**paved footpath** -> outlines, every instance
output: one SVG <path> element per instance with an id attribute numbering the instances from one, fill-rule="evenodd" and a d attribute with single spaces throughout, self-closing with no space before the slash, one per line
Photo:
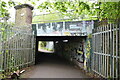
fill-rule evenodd
<path id="1" fill-rule="evenodd" d="M 25 78 L 91 78 L 87 76 L 87 74 L 86 76 L 84 72 L 77 68 L 73 65 L 68 62 L 69 61 L 64 60 L 61 58 L 54 55 L 50 55 L 46 54 L 47 55 L 42 55 L 40 58 L 39 64 L 36 65 L 30 68 L 31 69 L 22 74 L 22 77 Z"/>

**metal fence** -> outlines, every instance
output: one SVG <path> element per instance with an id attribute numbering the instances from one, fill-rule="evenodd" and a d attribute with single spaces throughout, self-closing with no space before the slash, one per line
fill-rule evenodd
<path id="1" fill-rule="evenodd" d="M 93 53 L 92 60 L 92 70 L 96 73 L 103 77 L 108 78 L 120 78 L 120 24 L 110 23 L 109 24 L 101 25 L 94 29 L 93 32 L 94 32 L 92 38 Z"/>
<path id="2" fill-rule="evenodd" d="M 7 25 L 3 23 L 1 23 L 0 26 L 0 73 L 1 71 L 0 77 L 3 77 L 2 73 L 4 73 L 5 71 L 6 75 L 10 75 L 9 74 L 9 72 L 12 72 L 16 70 L 20 69 L 24 67 L 26 67 L 30 65 L 34 64 L 34 49 L 35 51 L 34 46 L 35 46 L 34 42 L 35 44 L 34 40 L 35 42 L 34 38 L 35 39 L 33 34 L 32 31 L 32 27 L 30 26 L 13 26 L 15 27 L 8 25 Z M 8 74 L 7 73 L 8 71 Z"/>

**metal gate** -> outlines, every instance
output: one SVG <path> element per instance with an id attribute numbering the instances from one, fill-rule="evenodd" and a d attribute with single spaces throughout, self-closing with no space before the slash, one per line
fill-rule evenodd
<path id="1" fill-rule="evenodd" d="M 106 78 L 120 78 L 120 24 L 110 23 L 111 24 L 100 25 L 96 28 L 93 30 L 92 41 L 93 50 L 92 63 L 92 69 L 93 71 L 101 76 L 105 77 Z"/>
<path id="2" fill-rule="evenodd" d="M 34 64 L 34 49 L 35 51 L 34 46 L 35 46 L 34 42 L 35 44 L 34 40 L 35 42 L 34 38 L 35 40 L 33 33 L 32 34 L 32 29 L 31 25 L 29 26 L 12 26 L 2 23 L 0 25 L 0 71 L 1 75 L 0 73 L 0 79 L 2 76 L 2 78 L 6 75 L 10 75 L 10 72 L 14 72 L 12 71 L 23 69 L 21 68 L 26 67 L 30 65 Z M 3 73 L 5 74 L 2 74 Z"/>

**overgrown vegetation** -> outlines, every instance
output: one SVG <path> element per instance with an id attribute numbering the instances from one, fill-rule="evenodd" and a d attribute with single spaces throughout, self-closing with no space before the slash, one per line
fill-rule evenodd
<path id="1" fill-rule="evenodd" d="M 91 1 L 86 2 L 82 0 L 54 0 L 44 1 L 44 2 L 39 4 L 39 6 L 37 3 L 42 0 L 33 1 L 35 0 L 25 0 L 25 3 L 29 2 L 37 8 L 40 12 L 44 12 L 55 13 L 59 14 L 58 16 L 61 16 L 56 18 L 56 20 L 57 19 L 62 20 L 66 19 L 75 20 L 83 20 L 87 19 L 92 20 L 90 19 L 97 20 L 95 19 L 104 20 L 116 20 L 118 22 L 120 19 L 120 1 L 118 2 L 90 2 Z M 16 2 L 11 0 L 7 1 L 0 0 L 0 16 L 3 20 L 4 19 L 8 20 L 10 16 L 9 15 L 8 9 L 13 6 L 18 5 L 16 4 L 21 4 L 20 2 Z M 56 14 L 55 14 L 51 17 L 51 13 L 50 15 L 45 17 L 44 16 L 44 20 L 48 20 L 51 19 L 51 20 L 55 19 L 55 18 L 51 18 L 55 16 L 56 16 Z M 40 20 L 42 21 L 43 19 L 39 18 L 38 21 Z"/>
<path id="2" fill-rule="evenodd" d="M 79 19 L 77 20 L 84 19 L 96 19 L 94 18 L 101 20 L 116 20 L 116 21 L 120 20 L 120 1 L 118 2 L 95 2 L 97 3 L 93 2 L 95 3 L 89 2 L 84 2 L 80 0 L 73 0 L 75 1 L 71 0 L 73 1 L 68 0 L 64 1 L 60 0 L 55 0 L 52 2 L 47 1 L 43 3 L 38 6 L 38 9 L 42 10 L 40 11 L 46 10 L 46 12 L 51 12 L 49 13 L 58 12 L 62 14 L 62 16 L 60 17 L 66 18 L 66 17 L 70 19 Z"/>
<path id="3" fill-rule="evenodd" d="M 12 28 L 14 26 L 9 24 L 9 25 L 6 23 L 0 23 L 0 47 L 1 45 L 0 50 L 0 62 L 1 60 L 0 65 L 0 78 L 4 78 L 7 76 L 5 75 L 10 75 L 11 73 L 12 72 L 16 70 L 17 68 L 18 67 L 14 67 L 15 60 L 15 56 L 12 56 L 16 53 L 12 53 L 10 56 L 9 46 L 8 43 L 9 45 L 8 41 L 11 39 L 7 39 L 15 34 L 14 33 L 13 31 L 12 33 Z M 7 66 L 7 69 L 6 70 L 10 70 L 9 71 L 3 74 L 1 73 L 5 72 L 5 70 L 4 71 L 5 65 Z M 5 58 L 2 56 L 5 56 L 6 54 L 7 59 L 6 60 L 8 61 L 3 61 Z M 7 64 L 5 63 L 6 62 L 7 62 Z M 4 67 L 3 66 L 4 64 Z"/>
<path id="4" fill-rule="evenodd" d="M 98 13 L 97 15 L 100 21 L 101 20 L 110 20 L 108 21 L 113 20 L 114 20 L 118 22 L 120 19 L 120 1 L 118 2 L 102 2 L 95 4 L 93 2 L 93 5 L 97 7 L 97 6 L 99 7 L 94 10 Z"/>

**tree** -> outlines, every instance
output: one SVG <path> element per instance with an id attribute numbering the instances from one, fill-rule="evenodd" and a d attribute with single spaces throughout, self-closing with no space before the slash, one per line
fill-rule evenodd
<path id="1" fill-rule="evenodd" d="M 10 16 L 9 15 L 8 9 L 6 8 L 9 8 L 13 6 L 15 6 L 15 2 L 14 2 L 11 0 L 10 0 L 7 2 L 0 0 L 0 16 L 1 20 L 8 20 Z"/>
<path id="2" fill-rule="evenodd" d="M 65 15 L 61 17 L 65 18 L 68 17 L 70 19 L 77 19 L 75 18 L 80 19 L 78 18 L 83 19 L 90 17 L 89 18 L 93 15 L 90 16 L 91 12 L 91 6 L 90 8 L 91 4 L 90 2 L 81 2 L 80 0 L 68 1 L 69 0 L 65 1 L 56 0 L 52 2 L 47 1 L 43 3 L 38 6 L 38 9 L 42 10 L 40 11 L 46 10 L 46 12 L 51 12 L 49 13 L 58 12 L 62 14 L 60 15 Z"/>
<path id="3" fill-rule="evenodd" d="M 76 19 L 74 18 L 80 19 L 84 19 L 86 18 L 93 19 L 93 16 L 95 16 L 100 20 L 105 20 L 103 19 L 112 20 L 117 20 L 117 22 L 120 18 L 120 1 L 118 2 L 96 2 L 98 3 L 85 2 L 78 0 L 74 0 L 70 1 L 72 0 L 63 1 L 63 2 L 59 0 L 54 0 L 56 1 L 52 2 L 47 1 L 39 5 L 38 8 L 39 9 L 42 11 L 43 10 L 45 10 L 51 13 L 57 11 L 55 12 L 59 12 L 63 15 L 65 15 L 62 17 L 66 17 L 66 16 L 72 19 Z"/>
<path id="4" fill-rule="evenodd" d="M 120 19 L 120 1 L 118 2 L 96 2 L 98 3 L 94 2 L 83 2 L 83 0 L 52 0 L 52 3 L 51 0 L 47 0 L 49 1 L 46 1 L 41 4 L 40 4 L 34 8 L 38 7 L 37 8 L 42 12 L 45 11 L 51 13 L 59 13 L 60 19 L 69 19 L 73 20 L 76 19 L 80 20 L 89 19 L 96 19 L 98 18 L 100 20 L 106 20 L 104 19 L 111 20 L 115 20 L 119 21 Z M 3 19 L 8 19 L 9 17 L 8 9 L 6 8 L 14 6 L 18 4 L 22 4 L 18 2 L 19 3 L 13 2 L 15 1 L 9 0 L 8 2 L 1 0 L 0 1 L 0 17 Z M 33 1 L 35 0 L 25 0 L 25 3 L 29 2 L 33 5 L 34 5 L 38 4 L 36 3 L 42 0 Z M 47 17 L 46 19 L 48 19 Z"/>
<path id="5" fill-rule="evenodd" d="M 98 12 L 98 16 L 100 20 L 115 20 L 117 23 L 120 19 L 120 1 L 118 2 L 102 2 L 95 4 L 93 4 L 94 6 L 95 7 L 99 6 L 99 8 L 95 8 L 95 11 L 97 14 Z"/>

